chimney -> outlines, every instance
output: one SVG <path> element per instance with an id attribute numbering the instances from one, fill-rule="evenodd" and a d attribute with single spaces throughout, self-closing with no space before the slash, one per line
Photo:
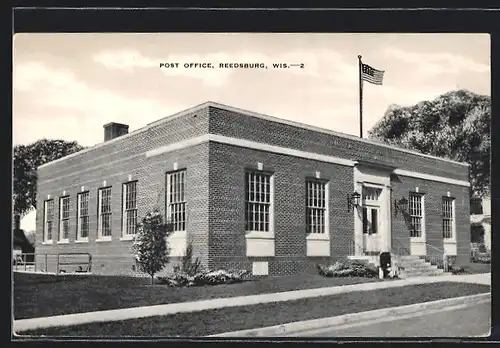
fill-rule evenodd
<path id="1" fill-rule="evenodd" d="M 128 134 L 128 130 L 129 126 L 124 124 L 116 123 L 113 122 L 103 125 L 104 129 L 104 140 L 105 142 L 113 139 L 123 135 Z"/>

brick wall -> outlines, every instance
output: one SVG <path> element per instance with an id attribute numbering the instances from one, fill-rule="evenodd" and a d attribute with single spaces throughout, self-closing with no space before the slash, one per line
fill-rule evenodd
<path id="1" fill-rule="evenodd" d="M 145 151 L 206 133 L 208 128 L 208 113 L 203 110 L 195 114 L 190 114 L 150 127 L 145 133 L 133 134 L 65 160 L 38 169 L 37 236 L 36 254 L 52 254 L 72 252 L 90 252 L 93 257 L 93 272 L 105 274 L 130 273 L 135 262 L 131 252 L 132 241 L 120 241 L 122 226 L 122 184 L 128 181 L 129 175 L 138 182 L 137 193 L 138 216 L 139 220 L 150 208 L 159 207 L 163 213 L 165 209 L 165 173 L 173 170 L 173 163 L 177 162 L 179 169 L 187 168 L 187 178 L 188 240 L 193 243 L 194 255 L 206 263 L 208 259 L 208 215 L 208 144 L 203 144 L 182 150 L 147 158 Z M 112 186 L 112 241 L 96 242 L 97 232 L 97 200 L 98 190 L 103 184 L 106 179 L 106 186 Z M 90 191 L 89 206 L 90 223 L 89 232 L 89 241 L 85 243 L 76 243 L 77 223 L 77 193 L 81 191 L 81 186 Z M 64 190 L 71 198 L 69 244 L 57 244 L 59 211 L 59 199 Z M 53 245 L 43 245 L 43 224 L 44 202 L 49 194 L 54 200 L 54 220 Z M 55 268 L 55 256 L 49 263 L 49 271 Z M 39 256 L 39 262 L 44 263 L 44 256 Z M 174 259 L 172 264 L 179 261 Z"/>
<path id="2" fill-rule="evenodd" d="M 62 161 L 38 169 L 37 233 L 37 253 L 80 252 L 91 252 L 93 256 L 93 272 L 107 274 L 131 272 L 134 261 L 131 252 L 131 241 L 120 241 L 121 229 L 122 185 L 132 174 L 132 180 L 138 180 L 138 216 L 143 216 L 148 209 L 157 206 L 165 210 L 165 173 L 173 170 L 173 163 L 177 162 L 179 169 L 187 168 L 188 221 L 187 237 L 194 250 L 194 256 L 199 258 L 206 267 L 251 268 L 253 261 L 269 261 L 269 274 L 289 274 L 312 271 L 316 262 L 325 262 L 326 258 L 306 257 L 305 208 L 305 178 L 320 170 L 322 178 L 330 181 L 330 199 L 331 259 L 348 255 L 354 232 L 353 214 L 346 213 L 346 194 L 353 191 L 353 168 L 345 166 L 275 154 L 211 142 L 148 158 L 144 154 L 149 150 L 209 133 L 251 140 L 306 151 L 356 160 L 369 160 L 394 165 L 403 169 L 468 181 L 468 168 L 444 161 L 426 158 L 375 145 L 277 123 L 211 107 L 203 109 L 150 125 L 145 131 L 124 136 Z M 249 258 L 245 257 L 244 192 L 245 168 L 257 168 L 258 161 L 264 164 L 264 170 L 275 173 L 275 257 Z M 393 197 L 408 196 L 408 190 L 417 185 L 426 195 L 427 229 L 428 243 L 442 247 L 440 216 L 441 198 L 448 191 L 456 198 L 459 259 L 465 259 L 469 249 L 469 213 L 468 188 L 403 177 L 393 179 Z M 97 191 L 104 183 L 112 186 L 112 240 L 108 242 L 96 242 L 97 226 Z M 90 191 L 90 234 L 88 243 L 75 243 L 77 193 L 81 191 L 81 185 Z M 59 209 L 59 198 L 65 190 L 71 197 L 71 211 L 69 244 L 57 244 Z M 43 245 L 43 203 L 48 194 L 55 199 L 55 214 L 54 245 Z M 404 243 L 409 243 L 408 232 L 397 217 L 393 216 L 393 232 Z"/>
<path id="3" fill-rule="evenodd" d="M 442 213 L 442 197 L 447 195 L 450 191 L 450 196 L 455 198 L 455 209 L 457 241 L 457 262 L 464 263 L 469 262 L 470 250 L 470 230 L 469 211 L 470 207 L 469 196 L 469 189 L 466 187 L 423 180 L 414 178 L 399 176 L 392 176 L 391 180 L 392 194 L 392 204 L 403 197 L 408 199 L 410 191 L 415 192 L 415 188 L 418 187 L 419 193 L 425 194 L 425 219 L 426 243 L 436 248 L 426 246 L 427 255 L 435 255 L 440 253 L 435 248 L 443 250 Z M 393 209 L 392 220 L 392 243 L 393 247 L 402 247 L 410 249 L 410 232 L 401 213 L 396 214 Z"/>
<path id="4" fill-rule="evenodd" d="M 209 129 L 211 134 L 217 134 L 285 147 L 349 159 L 370 161 L 395 166 L 406 170 L 447 177 L 455 179 L 468 181 L 468 167 L 442 160 L 429 158 L 361 141 L 318 132 L 285 124 L 278 123 L 210 106 L 210 122 Z"/>
<path id="5" fill-rule="evenodd" d="M 209 265 L 213 268 L 230 268 L 234 267 L 250 269 L 253 261 L 269 261 L 269 274 L 274 275 L 292 274 L 312 271 L 317 262 L 325 262 L 329 257 L 306 257 L 306 227 L 305 186 L 306 177 L 314 177 L 317 170 L 321 173 L 321 178 L 329 181 L 330 201 L 331 258 L 339 258 L 348 255 L 350 243 L 353 239 L 354 224 L 352 214 L 346 212 L 346 192 L 352 192 L 353 184 L 353 168 L 339 165 L 292 157 L 215 143 L 210 143 L 210 157 L 209 231 Z M 245 169 L 258 169 L 259 162 L 263 164 L 263 170 L 274 174 L 274 213 L 275 257 L 246 257 L 245 220 Z"/>

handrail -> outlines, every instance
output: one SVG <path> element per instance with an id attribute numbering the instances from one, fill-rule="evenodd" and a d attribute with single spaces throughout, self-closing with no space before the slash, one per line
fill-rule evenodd
<path id="1" fill-rule="evenodd" d="M 72 253 L 25 253 L 13 254 L 13 270 L 15 271 L 22 270 L 27 271 L 29 266 L 29 271 L 35 271 L 48 272 L 49 264 L 49 255 L 56 269 L 56 274 L 60 274 L 60 266 L 81 265 L 87 265 L 87 272 L 91 272 L 92 266 L 92 254 L 85 252 L 76 252 Z M 73 257 L 74 256 L 87 256 L 87 261 L 69 261 L 63 260 L 65 256 Z"/>
<path id="2" fill-rule="evenodd" d="M 439 248 L 427 243 L 428 242 L 425 242 L 426 246 L 429 246 L 434 249 L 444 254 L 444 248 L 443 250 Z"/>
<path id="3" fill-rule="evenodd" d="M 62 273 L 61 272 L 60 266 L 63 265 L 83 265 L 87 264 L 88 265 L 87 270 L 87 272 L 90 272 L 92 267 L 92 256 L 90 253 L 84 252 L 78 252 L 72 253 L 68 252 L 70 253 L 58 253 L 57 256 L 57 263 L 56 274 Z M 60 256 L 76 256 L 78 255 L 84 255 L 88 256 L 88 261 L 86 262 L 61 262 L 60 258 L 62 257 Z"/>

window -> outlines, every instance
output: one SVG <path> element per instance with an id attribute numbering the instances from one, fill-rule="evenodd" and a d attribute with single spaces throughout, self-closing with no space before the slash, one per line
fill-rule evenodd
<path id="1" fill-rule="evenodd" d="M 327 187 L 326 183 L 318 180 L 306 180 L 306 217 L 307 233 L 325 233 L 327 205 Z"/>
<path id="2" fill-rule="evenodd" d="M 55 200 L 51 199 L 44 202 L 44 242 L 48 242 L 52 241 L 53 225 L 54 219 L 54 201 Z"/>
<path id="3" fill-rule="evenodd" d="M 137 216 L 137 181 L 126 183 L 123 186 L 123 210 L 122 214 L 123 222 L 123 231 L 124 235 L 132 235 L 136 234 Z"/>
<path id="4" fill-rule="evenodd" d="M 59 210 L 60 223 L 59 230 L 59 241 L 68 241 L 69 231 L 70 204 L 70 197 L 61 197 L 60 199 Z"/>
<path id="5" fill-rule="evenodd" d="M 89 192 L 83 192 L 78 194 L 77 219 L 78 219 L 77 224 L 77 240 L 84 240 L 88 239 L 89 231 Z"/>
<path id="6" fill-rule="evenodd" d="M 418 238 L 422 237 L 423 204 L 423 197 L 421 194 L 411 193 L 409 197 L 409 214 L 411 218 L 411 224 L 412 228 L 410 231 L 410 236 L 414 238 Z"/>
<path id="7" fill-rule="evenodd" d="M 454 222 L 454 218 L 453 220 L 454 214 L 453 207 L 454 199 L 449 197 L 443 197 L 442 202 L 442 207 L 443 229 L 443 238 L 448 239 L 453 238 Z"/>
<path id="8" fill-rule="evenodd" d="M 167 174 L 167 197 L 166 201 L 167 205 L 167 219 L 173 226 L 173 231 L 185 231 L 186 227 L 186 196 L 185 192 L 186 178 L 186 170 L 183 170 Z"/>
<path id="9" fill-rule="evenodd" d="M 111 239 L 111 214 L 112 216 L 111 207 L 111 187 L 99 189 L 98 202 L 98 239 Z"/>
<path id="10" fill-rule="evenodd" d="M 246 172 L 245 199 L 245 213 L 246 231 L 253 231 L 270 232 L 270 215 L 272 198 L 271 195 L 271 175 L 262 173 Z"/>

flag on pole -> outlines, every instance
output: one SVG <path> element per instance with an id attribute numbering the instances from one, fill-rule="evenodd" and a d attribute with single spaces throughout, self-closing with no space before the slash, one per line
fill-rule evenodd
<path id="1" fill-rule="evenodd" d="M 363 80 L 373 84 L 378 85 L 382 85 L 384 75 L 384 71 L 375 69 L 368 65 L 363 63 L 361 59 L 363 57 L 360 55 L 358 55 L 359 65 L 359 105 L 360 127 L 360 138 L 363 138 Z"/>
<path id="2" fill-rule="evenodd" d="M 384 71 L 375 69 L 372 67 L 366 64 L 362 63 L 362 80 L 363 80 L 376 85 L 382 85 L 383 83 Z"/>

